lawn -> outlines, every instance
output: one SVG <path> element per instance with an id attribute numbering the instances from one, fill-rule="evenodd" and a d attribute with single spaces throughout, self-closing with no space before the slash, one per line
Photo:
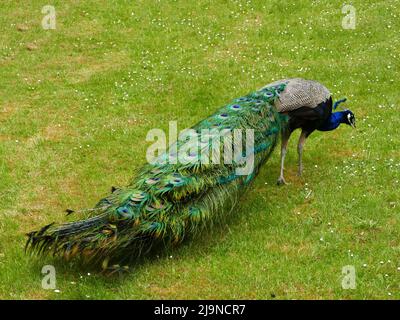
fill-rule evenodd
<path id="1" fill-rule="evenodd" d="M 351 1 L 356 10 L 356 29 L 343 29 L 342 1 L 222 1 L 152 0 L 107 2 L 70 0 L 66 1 L 2 1 L 0 5 L 0 71 L 0 299 L 228 299 L 400 299 L 400 151 L 399 85 L 400 1 Z M 111 277 L 81 268 L 73 263 L 60 263 L 50 258 L 40 259 L 24 254 L 25 233 L 51 222 L 71 221 L 80 215 L 65 216 L 65 208 L 90 208 L 113 187 L 127 184 L 135 168 L 146 162 L 146 149 L 152 144 L 145 141 L 146 133 L 153 128 L 167 129 L 169 120 L 177 120 L 180 129 L 193 125 L 233 98 L 246 94 L 272 81 L 287 77 L 302 77 L 322 81 L 337 98 L 348 97 L 347 105 L 357 116 L 357 130 L 342 125 L 337 131 L 312 134 L 305 147 L 303 177 L 297 177 L 296 135 L 292 136 L 286 163 L 287 186 L 276 187 L 279 170 L 279 153 L 277 149 L 234 212 L 223 225 L 165 254 L 136 266 L 128 274 Z M 58 290 L 43 290 L 41 268 L 47 264 L 55 264 Z M 56 30 L 44 30 L 41 24 L 44 14 L 40 10 L 49 3 L 56 9 Z M 342 289 L 342 267 L 355 266 L 356 289 Z"/>

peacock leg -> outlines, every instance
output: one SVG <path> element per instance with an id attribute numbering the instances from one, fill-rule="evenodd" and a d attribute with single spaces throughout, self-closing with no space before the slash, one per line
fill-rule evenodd
<path id="1" fill-rule="evenodd" d="M 280 175 L 278 179 L 277 184 L 280 185 L 287 184 L 284 178 L 284 162 L 287 151 L 287 147 L 290 136 L 291 133 L 287 130 L 283 130 L 285 131 L 282 131 L 281 152 L 281 162 Z"/>
<path id="2" fill-rule="evenodd" d="M 298 154 L 299 158 L 298 167 L 298 175 L 301 176 L 302 176 L 303 167 L 302 158 L 303 153 L 303 149 L 307 136 L 307 132 L 303 130 L 299 138 L 298 147 Z"/>

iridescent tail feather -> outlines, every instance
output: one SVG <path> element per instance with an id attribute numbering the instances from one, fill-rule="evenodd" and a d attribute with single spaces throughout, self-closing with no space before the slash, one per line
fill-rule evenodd
<path id="1" fill-rule="evenodd" d="M 115 190 L 112 194 L 100 200 L 94 209 L 90 211 L 90 218 L 83 220 L 59 225 L 51 224 L 28 234 L 27 249 L 40 254 L 50 253 L 67 258 L 81 256 L 85 261 L 102 264 L 105 269 L 110 260 L 114 263 L 133 260 L 147 252 L 154 246 L 160 244 L 176 244 L 199 232 L 206 226 L 214 222 L 229 218 L 229 213 L 237 203 L 240 196 L 257 174 L 261 166 L 265 163 L 276 145 L 281 127 L 286 124 L 286 119 L 276 111 L 273 102 L 285 88 L 285 84 L 277 84 L 234 100 L 220 109 L 215 113 L 192 127 L 199 137 L 204 129 L 215 129 L 233 133 L 237 129 L 243 130 L 252 129 L 254 133 L 254 147 L 250 152 L 242 154 L 242 158 L 254 156 L 254 169 L 246 175 L 238 175 L 236 170 L 243 165 L 236 159 L 226 164 L 222 161 L 218 164 L 204 162 L 201 156 L 206 149 L 206 154 L 223 154 L 224 144 L 199 143 L 199 153 L 195 156 L 188 152 L 186 162 L 172 160 L 177 155 L 168 151 L 154 163 L 143 166 L 138 172 L 130 184 L 124 188 Z M 241 140 L 232 142 L 233 150 L 239 145 L 246 146 L 246 135 L 243 133 Z M 185 141 L 177 141 L 177 151 L 184 146 Z"/>

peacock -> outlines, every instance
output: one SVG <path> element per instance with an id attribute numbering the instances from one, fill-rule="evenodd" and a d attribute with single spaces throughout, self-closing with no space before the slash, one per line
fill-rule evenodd
<path id="1" fill-rule="evenodd" d="M 333 130 L 340 123 L 354 124 L 354 114 L 347 110 L 332 113 L 332 100 L 328 90 L 317 82 L 300 79 L 288 79 L 275 82 L 244 96 L 231 101 L 209 117 L 199 122 L 190 129 L 191 134 L 179 139 L 166 150 L 155 157 L 154 161 L 146 164 L 138 170 L 129 184 L 122 188 L 113 188 L 111 194 L 100 200 L 93 208 L 88 210 L 88 216 L 82 220 L 60 224 L 50 224 L 28 234 L 26 250 L 42 255 L 50 254 L 68 259 L 79 257 L 86 262 L 100 265 L 104 270 L 129 264 L 158 248 L 180 244 L 185 239 L 193 237 L 207 227 L 227 219 L 243 194 L 257 175 L 261 166 L 267 161 L 282 134 L 282 167 L 280 179 L 283 183 L 283 163 L 287 142 L 291 132 L 297 128 L 303 128 L 299 146 L 303 144 L 306 137 L 314 130 Z"/>

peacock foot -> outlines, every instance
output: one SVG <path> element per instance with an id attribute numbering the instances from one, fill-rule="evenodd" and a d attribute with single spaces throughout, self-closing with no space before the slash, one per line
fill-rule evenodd
<path id="1" fill-rule="evenodd" d="M 283 176 L 281 178 L 280 176 L 278 180 L 277 181 L 277 185 L 286 185 L 288 184 L 285 180 Z"/>
<path id="2" fill-rule="evenodd" d="M 299 170 L 297 174 L 299 177 L 302 177 L 302 170 Z"/>

